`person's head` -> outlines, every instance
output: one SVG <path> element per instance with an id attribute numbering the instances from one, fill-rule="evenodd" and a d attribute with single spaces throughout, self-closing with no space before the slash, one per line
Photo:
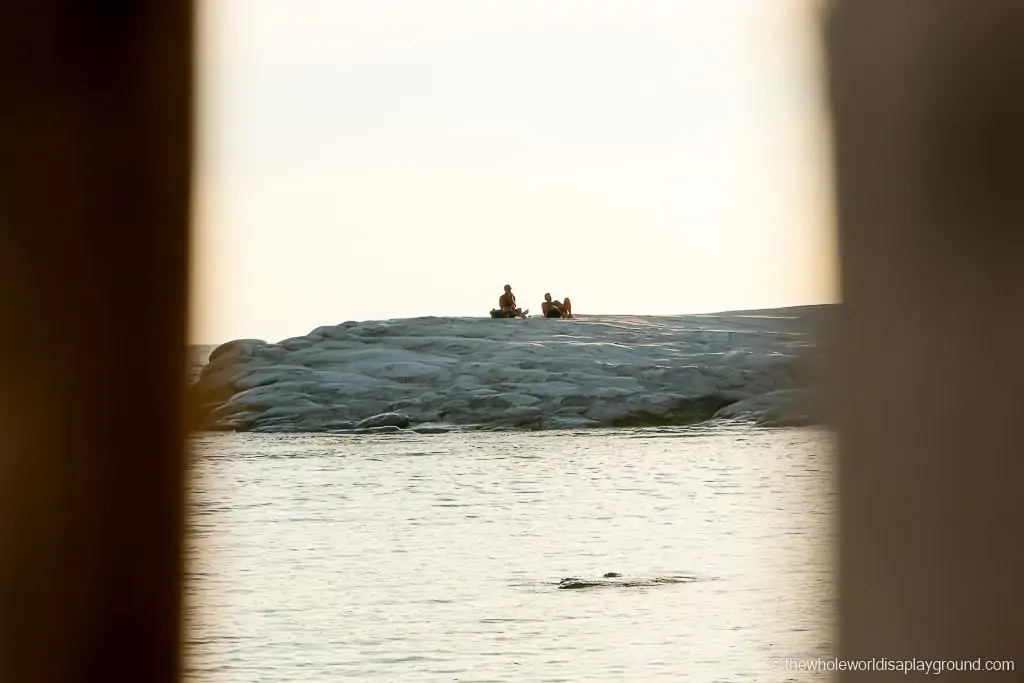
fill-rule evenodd
<path id="1" fill-rule="evenodd" d="M 544 300 L 547 302 L 551 302 L 551 297 L 550 293 L 545 293 L 544 296 Z"/>
<path id="2" fill-rule="evenodd" d="M 510 293 L 511 291 L 511 286 L 507 284 L 504 286 L 504 290 L 506 293 Z"/>

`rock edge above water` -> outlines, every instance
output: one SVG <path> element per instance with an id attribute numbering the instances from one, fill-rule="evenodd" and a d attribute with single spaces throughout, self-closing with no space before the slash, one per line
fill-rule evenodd
<path id="1" fill-rule="evenodd" d="M 714 418 L 747 420 L 764 425 L 801 425 L 819 422 L 813 390 L 820 358 L 811 335 L 832 306 L 816 306 L 688 316 L 582 316 L 572 320 L 427 318 L 341 323 L 276 343 L 250 339 L 235 340 L 215 348 L 189 392 L 199 429 L 285 432 L 439 430 L 450 428 L 533 429 L 682 425 Z"/>

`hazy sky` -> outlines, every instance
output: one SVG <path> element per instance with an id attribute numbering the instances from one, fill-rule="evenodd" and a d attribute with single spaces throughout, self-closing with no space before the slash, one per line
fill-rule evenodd
<path id="1" fill-rule="evenodd" d="M 543 292 L 572 299 L 577 313 L 668 314 L 821 302 L 835 300 L 829 149 L 817 44 L 808 0 L 300 0 L 201 0 L 193 342 L 219 342 L 243 336 L 275 340 L 346 320 L 432 315 L 486 315 L 508 282 L 523 306 L 538 310 Z"/>

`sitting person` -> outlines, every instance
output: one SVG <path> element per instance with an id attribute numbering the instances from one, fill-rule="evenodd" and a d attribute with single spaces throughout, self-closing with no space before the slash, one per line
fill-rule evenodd
<path id="1" fill-rule="evenodd" d="M 550 293 L 544 294 L 544 301 L 541 306 L 543 314 L 546 318 L 571 318 L 571 303 L 568 297 L 563 300 L 565 302 L 553 301 Z"/>
<path id="2" fill-rule="evenodd" d="M 524 314 L 520 309 L 516 307 L 516 302 L 514 294 L 512 293 L 511 286 L 506 284 L 504 287 L 504 294 L 499 297 L 499 309 L 505 313 L 507 317 L 520 317 Z"/>

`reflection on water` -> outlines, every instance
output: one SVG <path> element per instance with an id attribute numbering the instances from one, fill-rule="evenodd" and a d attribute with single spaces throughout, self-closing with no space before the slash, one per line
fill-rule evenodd
<path id="1" fill-rule="evenodd" d="M 824 431 L 725 428 L 378 436 L 225 434 L 196 436 L 190 512 L 187 663 L 192 681 L 334 681 L 346 677 L 366 681 L 646 681 L 827 680 L 826 676 L 773 670 L 770 658 L 830 656 L 834 606 L 830 572 L 833 512 L 831 436 Z M 690 583 L 558 590 L 563 577 L 599 578 L 608 571 L 629 577 L 692 576 Z"/>

